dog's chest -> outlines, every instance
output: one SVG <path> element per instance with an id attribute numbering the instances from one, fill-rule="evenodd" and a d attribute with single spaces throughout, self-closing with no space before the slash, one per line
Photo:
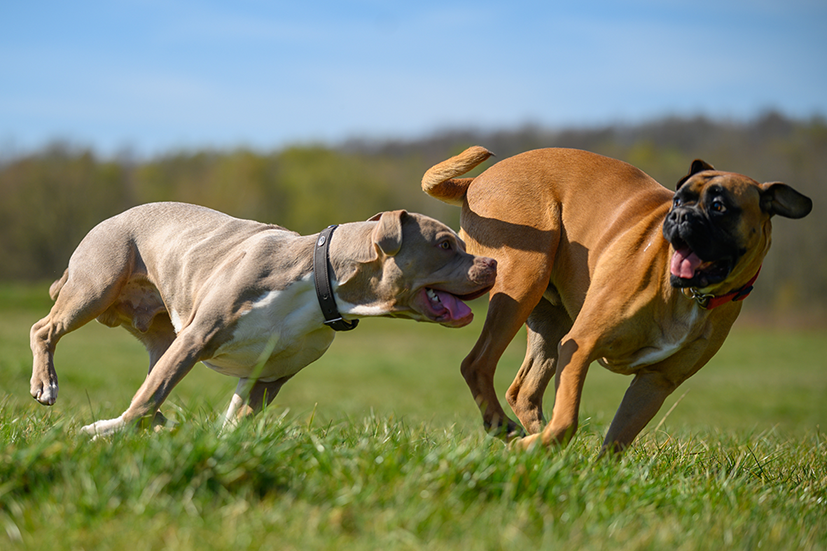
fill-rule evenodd
<path id="1" fill-rule="evenodd" d="M 204 361 L 207 366 L 223 374 L 238 377 L 255 377 L 266 381 L 273 380 L 294 374 L 323 355 L 333 340 L 335 333 L 321 323 L 323 318 L 316 297 L 312 279 L 305 278 L 292 284 L 284 290 L 269 291 L 253 302 L 249 309 L 241 312 L 235 324 L 231 339 L 219 346 L 212 358 Z"/>
<path id="2" fill-rule="evenodd" d="M 604 367 L 616 373 L 629 374 L 636 372 L 640 368 L 656 364 L 669 358 L 698 338 L 702 325 L 701 320 L 702 316 L 697 308 L 693 308 L 681 318 L 676 320 L 665 330 L 661 328 L 652 328 L 647 341 L 625 349 L 621 348 L 612 354 L 599 358 L 598 362 Z"/>

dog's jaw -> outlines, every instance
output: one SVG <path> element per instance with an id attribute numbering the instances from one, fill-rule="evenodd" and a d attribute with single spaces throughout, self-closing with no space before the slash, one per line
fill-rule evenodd
<path id="1" fill-rule="evenodd" d="M 469 324 L 473 319 L 473 311 L 458 297 L 448 292 L 430 288 L 421 288 L 414 296 L 411 307 L 428 320 L 450 327 L 462 327 Z"/>
<path id="2" fill-rule="evenodd" d="M 670 263 L 670 284 L 676 288 L 686 288 L 690 287 L 703 289 L 725 281 L 731 272 L 734 265 L 733 258 L 724 258 L 712 261 L 704 260 L 688 245 L 682 241 L 678 240 L 672 243 L 673 253 Z"/>
<path id="3" fill-rule="evenodd" d="M 342 314 L 349 317 L 388 317 L 409 319 L 417 321 L 438 323 L 443 326 L 455 328 L 466 326 L 473 321 L 473 313 L 471 309 L 465 302 L 483 295 L 491 288 L 487 287 L 469 295 L 461 296 L 433 287 L 421 287 L 409 293 L 400 293 L 393 299 L 380 303 L 358 305 L 349 303 L 337 296 L 337 303 Z"/>
<path id="4" fill-rule="evenodd" d="M 726 234 L 722 232 L 697 208 L 673 207 L 664 221 L 662 232 L 665 239 L 670 243 L 672 250 L 670 265 L 670 284 L 676 288 L 690 288 L 705 289 L 710 288 L 727 280 L 744 251 L 725 238 Z"/>
<path id="5" fill-rule="evenodd" d="M 471 308 L 465 303 L 484 295 L 493 287 L 496 275 L 496 260 L 479 257 L 468 274 L 469 282 L 474 282 L 473 290 L 464 294 L 459 294 L 461 291 L 446 285 L 434 284 L 426 284 L 414 291 L 409 305 L 427 321 L 435 322 L 447 327 L 462 327 L 471 323 L 474 317 Z"/>

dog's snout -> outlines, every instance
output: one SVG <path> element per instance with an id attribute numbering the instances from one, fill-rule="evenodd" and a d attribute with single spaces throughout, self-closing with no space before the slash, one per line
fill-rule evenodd
<path id="1" fill-rule="evenodd" d="M 469 274 L 472 280 L 475 281 L 486 284 L 493 284 L 496 277 L 497 269 L 497 262 L 495 259 L 486 257 L 476 257 L 473 265 Z"/>
<path id="2" fill-rule="evenodd" d="M 672 222 L 677 225 L 680 225 L 686 222 L 689 222 L 693 216 L 692 212 L 685 208 L 675 208 L 669 213 L 669 217 Z"/>
<path id="3" fill-rule="evenodd" d="M 680 209 L 674 209 L 669 213 L 668 217 L 671 222 L 676 223 L 680 223 L 682 220 L 682 213 Z"/>

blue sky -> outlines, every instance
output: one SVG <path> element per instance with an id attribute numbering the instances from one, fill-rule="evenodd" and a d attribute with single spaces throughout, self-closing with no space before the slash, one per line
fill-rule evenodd
<path id="1" fill-rule="evenodd" d="M 703 115 L 746 120 L 772 108 L 797 118 L 827 114 L 827 3 L 823 0 L 676 1 L 664 0 L 557 2 L 419 0 L 415 2 L 364 1 L 164 1 L 158 0 L 45 2 L 4 0 L 0 6 L 0 153 L 23 152 L 61 138 L 108 154 L 127 149 L 142 155 L 183 148 L 244 146 L 265 149 L 315 141 L 335 143 L 348 138 L 411 138 L 450 128 L 502 129 L 531 124 L 550 127 L 638 122 L 666 115 Z"/>

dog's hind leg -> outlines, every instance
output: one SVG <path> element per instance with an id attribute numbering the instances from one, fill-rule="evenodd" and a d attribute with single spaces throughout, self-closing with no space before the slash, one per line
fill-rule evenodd
<path id="1" fill-rule="evenodd" d="M 271 382 L 251 381 L 245 378 L 241 378 L 223 421 L 222 429 L 230 428 L 235 425 L 237 419 L 250 415 L 254 415 L 271 403 L 282 387 L 292 376 L 287 376 Z"/>
<path id="2" fill-rule="evenodd" d="M 232 398 L 228 409 L 224 415 L 222 425 L 222 430 L 235 427 L 237 418 L 244 415 L 245 404 L 249 398 L 250 392 L 255 382 L 247 378 L 240 378 L 235 392 Z"/>
<path id="3" fill-rule="evenodd" d="M 109 252 L 96 256 L 94 248 L 80 246 L 73 256 L 66 274 L 51 287 L 55 303 L 48 315 L 34 324 L 30 332 L 30 344 L 33 356 L 33 367 L 30 389 L 31 395 L 43 405 L 53 405 L 58 397 L 58 382 L 54 364 L 55 347 L 61 337 L 94 319 L 105 311 L 117 298 L 121 287 L 128 277 L 129 255 L 122 255 L 119 262 L 110 262 L 118 256 Z"/>
<path id="4" fill-rule="evenodd" d="M 525 359 L 506 395 L 509 404 L 528 433 L 533 434 L 541 431 L 545 423 L 542 407 L 542 401 L 545 390 L 555 373 L 558 356 L 558 346 L 560 341 L 572 327 L 572 321 L 563 306 L 555 306 L 543 298 L 534 309 L 526 322 L 527 334 L 527 346 Z"/>
<path id="5" fill-rule="evenodd" d="M 499 264 L 504 269 L 498 273 L 497 282 L 491 292 L 488 312 L 481 334 L 474 347 L 462 363 L 461 371 L 472 394 L 482 413 L 486 430 L 509 439 L 522 433 L 520 427 L 507 417 L 498 399 L 494 386 L 494 375 L 500 357 L 537 304 L 548 285 L 549 272 L 534 256 L 527 254 L 513 254 Z"/>
<path id="6" fill-rule="evenodd" d="M 495 284 L 491 291 L 488 311 L 482 331 L 473 349 L 462 363 L 462 373 L 482 413 L 486 430 L 496 432 L 508 439 L 522 434 L 522 429 L 505 415 L 494 388 L 494 376 L 499 359 L 520 328 L 525 323 L 548 289 L 552 270 L 561 240 L 561 207 L 553 200 L 542 203 L 549 208 L 512 210 L 509 206 L 518 205 L 530 191 L 525 185 L 501 186 L 495 172 L 489 179 L 483 176 L 475 180 L 468 192 L 461 216 L 461 236 L 465 241 L 468 252 L 497 260 L 497 275 Z M 533 429 L 536 422 L 532 421 L 528 423 Z M 522 182 L 529 185 L 529 179 Z"/>

